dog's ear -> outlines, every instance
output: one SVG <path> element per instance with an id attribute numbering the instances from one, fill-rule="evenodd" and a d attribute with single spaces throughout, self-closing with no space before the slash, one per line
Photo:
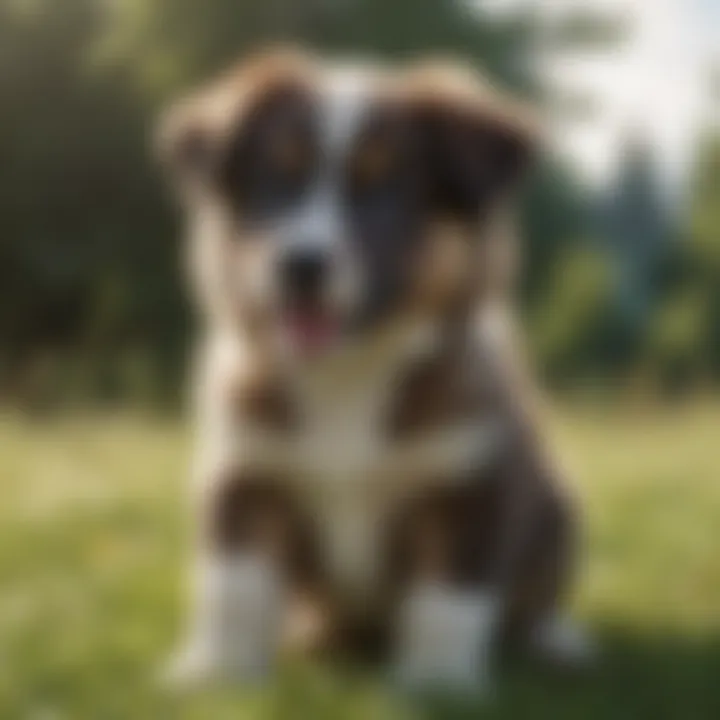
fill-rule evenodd
<path id="1" fill-rule="evenodd" d="M 275 86 L 292 82 L 307 76 L 311 67 L 311 58 L 295 48 L 277 47 L 243 59 L 218 79 L 188 98 L 177 103 L 161 116 L 155 138 L 155 153 L 174 185 L 185 192 L 217 181 L 223 161 L 223 153 L 243 126 L 244 120 L 258 101 Z"/>
<path id="2" fill-rule="evenodd" d="M 527 109 L 508 99 L 478 76 L 459 64 L 441 62 L 422 66 L 411 71 L 404 83 L 413 115 L 416 119 L 428 180 L 430 197 L 439 212 L 466 218 L 480 217 L 513 191 L 530 163 L 539 140 L 538 124 Z"/>

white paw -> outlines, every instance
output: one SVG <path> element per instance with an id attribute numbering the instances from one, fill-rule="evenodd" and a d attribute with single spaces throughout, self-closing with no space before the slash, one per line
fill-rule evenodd
<path id="1" fill-rule="evenodd" d="M 536 628 L 531 637 L 531 649 L 544 660 L 570 668 L 582 669 L 591 665 L 597 660 L 599 652 L 597 646 L 585 629 L 567 616 L 561 615 L 554 615 Z"/>
<path id="2" fill-rule="evenodd" d="M 427 586 L 408 597 L 401 623 L 399 653 L 395 668 L 395 677 L 403 686 L 482 692 L 486 691 L 490 683 L 490 653 L 497 616 L 497 602 L 489 595 Z"/>
<path id="3" fill-rule="evenodd" d="M 189 639 L 168 666 L 162 677 L 166 685 L 175 686 L 196 685 L 219 680 L 233 680 L 254 681 L 266 675 L 277 654 L 281 596 L 276 576 L 271 567 L 261 559 L 250 557 L 238 557 L 229 559 L 217 559 L 206 563 L 198 577 L 197 590 L 197 603 L 188 635 Z"/>

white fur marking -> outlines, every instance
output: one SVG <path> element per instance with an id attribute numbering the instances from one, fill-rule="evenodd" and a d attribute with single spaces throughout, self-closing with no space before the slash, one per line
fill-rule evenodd
<path id="1" fill-rule="evenodd" d="M 403 328 L 378 341 L 372 350 L 363 349 L 323 361 L 300 372 L 296 387 L 304 411 L 305 423 L 299 437 L 293 439 L 243 431 L 240 440 L 246 461 L 269 471 L 279 472 L 296 486 L 323 533 L 331 567 L 337 579 L 354 592 L 372 593 L 378 553 L 379 528 L 399 502 L 426 486 L 463 479 L 465 471 L 483 466 L 494 453 L 501 438 L 500 431 L 493 419 L 473 418 L 405 442 L 389 442 L 382 432 L 388 402 L 392 401 L 397 373 L 411 355 L 419 352 L 432 335 L 419 328 Z"/>
<path id="2" fill-rule="evenodd" d="M 396 674 L 401 683 L 415 686 L 424 684 L 482 689 L 488 682 L 490 652 L 498 617 L 499 601 L 490 593 L 463 591 L 437 585 L 427 585 L 418 588 L 406 599 L 401 618 Z"/>
<path id="3" fill-rule="evenodd" d="M 372 82 L 372 73 L 369 68 L 357 66 L 335 67 L 329 72 L 324 97 L 322 117 L 322 135 L 328 157 L 345 154 L 360 126 L 364 113 L 367 108 Z"/>
<path id="4" fill-rule="evenodd" d="M 255 554 L 225 558 L 217 557 L 203 561 L 195 581 L 196 603 L 189 637 L 184 647 L 171 664 L 167 679 L 177 685 L 226 677 L 257 678 L 269 671 L 279 644 L 278 629 L 280 625 L 282 605 L 282 594 L 279 577 L 269 561 Z"/>
<path id="5" fill-rule="evenodd" d="M 330 302 L 341 308 L 352 307 L 360 297 L 364 280 L 361 265 L 349 240 L 341 193 L 346 156 L 361 123 L 368 96 L 368 81 L 362 74 L 348 71 L 339 71 L 330 75 L 320 108 L 320 138 L 322 143 L 323 163 L 315 184 L 301 206 L 281 220 L 275 232 L 282 252 L 300 247 L 304 250 L 320 250 L 326 253 L 335 265 L 328 293 Z"/>

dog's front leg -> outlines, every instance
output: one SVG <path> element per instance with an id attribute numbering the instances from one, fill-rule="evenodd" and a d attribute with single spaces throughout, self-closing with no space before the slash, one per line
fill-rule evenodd
<path id="1" fill-rule="evenodd" d="M 267 674 L 273 664 L 280 639 L 280 628 L 285 605 L 285 585 L 280 558 L 283 530 L 281 512 L 276 490 L 262 478 L 236 471 L 224 473 L 204 490 L 202 518 L 195 571 L 191 580 L 192 615 L 186 641 L 169 667 L 168 680 L 175 684 L 185 684 L 220 679 L 256 680 Z"/>
<path id="2" fill-rule="evenodd" d="M 389 564 L 386 570 L 395 609 L 395 628 L 394 675 L 405 686 L 462 689 L 482 693 L 490 682 L 492 652 L 503 613 L 503 600 L 498 588 L 487 574 L 474 571 L 474 566 L 484 560 L 476 555 L 476 550 L 487 556 L 487 548 L 476 548 L 474 499 L 468 489 L 447 483 L 401 508 L 390 529 Z M 493 530 L 478 517 L 480 531 L 489 536 Z M 489 541 L 488 537 L 482 539 L 483 545 Z"/>
<path id="3" fill-rule="evenodd" d="M 518 629 L 521 635 L 528 633 L 544 654 L 571 661 L 585 652 L 580 636 L 558 619 L 558 604 L 567 581 L 567 561 L 572 549 L 571 514 L 557 488 L 557 479 L 530 442 L 520 435 L 508 446 L 489 473 L 467 477 L 467 485 L 440 489 L 417 507 L 410 507 L 400 535 L 409 572 L 406 576 L 401 609 L 399 668 L 401 678 L 414 684 L 462 685 L 481 688 L 487 685 L 494 646 L 504 631 Z"/>
<path id="4" fill-rule="evenodd" d="M 233 679 L 254 681 L 265 676 L 273 663 L 280 614 L 281 592 L 275 570 L 267 558 L 260 554 L 249 553 L 223 557 L 204 558 L 200 561 L 197 574 L 193 615 L 187 639 L 170 666 L 167 677 L 170 683 L 183 685 L 216 680 Z"/>

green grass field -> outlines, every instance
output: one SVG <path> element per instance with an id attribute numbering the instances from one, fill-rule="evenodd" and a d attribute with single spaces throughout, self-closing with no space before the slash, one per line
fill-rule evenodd
<path id="1" fill-rule="evenodd" d="M 520 666 L 501 671 L 494 696 L 484 703 L 400 698 L 376 678 L 307 667 L 285 669 L 269 687 L 243 691 L 239 689 L 176 697 L 161 692 L 154 683 L 155 672 L 177 637 L 182 617 L 183 558 L 186 551 L 187 519 L 182 494 L 188 456 L 187 434 L 174 423 L 135 416 L 71 418 L 33 423 L 11 416 L 0 417 L 0 719 L 83 720 L 202 718 L 252 718 L 280 720 L 419 718 L 534 718 L 693 719 L 720 718 L 720 404 L 708 404 L 669 411 L 567 410 L 556 413 L 556 440 L 577 478 L 577 488 L 587 510 L 587 542 L 573 608 L 592 625 L 604 647 L 603 661 L 586 677 L 559 677 Z"/>

